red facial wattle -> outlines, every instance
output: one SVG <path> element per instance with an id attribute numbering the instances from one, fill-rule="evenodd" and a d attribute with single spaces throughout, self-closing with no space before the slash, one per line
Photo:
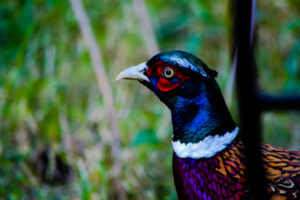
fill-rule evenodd
<path id="1" fill-rule="evenodd" d="M 173 90 L 179 86 L 183 81 L 189 78 L 188 76 L 183 75 L 180 71 L 176 69 L 176 67 L 170 65 L 166 65 L 166 63 L 160 62 L 158 62 L 152 67 L 150 69 L 147 73 L 147 75 L 149 78 L 153 76 L 157 77 L 157 87 L 160 91 L 165 92 L 167 92 Z M 170 68 L 173 70 L 174 76 L 170 78 L 163 76 L 163 70 L 166 68 Z"/>
<path id="2" fill-rule="evenodd" d="M 158 80 L 157 84 L 157 88 L 161 91 L 163 92 L 167 92 L 172 90 L 179 86 L 182 83 L 180 82 L 176 83 L 172 83 L 172 82 L 162 77 L 161 76 Z"/>

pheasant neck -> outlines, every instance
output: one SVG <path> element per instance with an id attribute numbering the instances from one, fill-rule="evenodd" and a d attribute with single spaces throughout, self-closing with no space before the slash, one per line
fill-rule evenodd
<path id="1" fill-rule="evenodd" d="M 220 90 L 218 86 L 209 89 L 206 85 L 202 84 L 197 86 L 199 89 L 197 94 L 187 95 L 185 90 L 185 95 L 180 95 L 176 96 L 169 100 L 169 106 L 172 115 L 173 133 L 174 134 L 173 141 L 179 140 L 183 143 L 194 143 L 198 142 L 202 140 L 207 136 L 212 135 L 222 135 L 227 132 L 231 132 L 236 126 L 232 118 L 226 105 Z"/>
<path id="2" fill-rule="evenodd" d="M 173 149 L 176 155 L 181 158 L 189 158 L 196 159 L 205 158 L 209 158 L 213 156 L 217 153 L 223 150 L 230 144 L 234 141 L 239 131 L 238 127 L 236 127 L 233 131 L 224 133 L 223 135 L 216 135 L 212 136 L 212 135 L 207 136 L 202 140 L 198 142 L 194 143 L 182 143 L 178 140 L 176 141 L 172 141 Z"/>
<path id="3" fill-rule="evenodd" d="M 208 88 L 204 85 L 198 85 L 199 89 L 199 93 L 192 96 L 177 96 L 168 101 L 172 103 L 170 107 L 172 115 L 173 133 L 173 147 L 183 148 L 183 145 L 189 145 L 198 144 L 193 146 L 194 150 L 195 151 L 200 149 L 195 147 L 200 144 L 204 147 L 211 149 L 216 148 L 212 146 L 215 145 L 217 141 L 220 145 L 217 151 L 224 149 L 223 147 L 232 142 L 238 133 L 238 129 L 235 124 L 228 110 L 219 88 L 219 87 Z M 211 156 L 211 154 L 205 154 L 204 157 Z M 192 153 L 188 153 L 190 158 Z"/>

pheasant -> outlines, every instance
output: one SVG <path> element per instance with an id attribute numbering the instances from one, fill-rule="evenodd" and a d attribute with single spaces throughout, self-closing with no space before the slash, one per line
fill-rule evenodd
<path id="1" fill-rule="evenodd" d="M 170 109 L 172 118 L 173 130 L 172 144 L 173 148 L 173 175 L 178 198 L 186 200 L 193 199 L 205 200 L 226 199 L 249 199 L 249 188 L 246 182 L 245 173 L 245 157 L 243 153 L 244 146 L 239 134 L 239 129 L 232 118 L 223 98 L 219 87 L 215 79 L 217 72 L 209 68 L 202 60 L 187 52 L 173 50 L 159 53 L 146 62 L 136 66 L 126 69 L 119 74 L 116 79 L 132 79 L 137 80 L 155 93 L 160 100 Z M 266 171 L 268 193 L 272 199 L 300 199 L 300 151 L 291 151 L 270 145 L 264 144 L 261 146 L 263 165 Z"/>

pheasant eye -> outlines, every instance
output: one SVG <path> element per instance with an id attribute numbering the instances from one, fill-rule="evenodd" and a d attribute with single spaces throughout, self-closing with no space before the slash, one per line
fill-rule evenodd
<path id="1" fill-rule="evenodd" d="M 162 72 L 164 77 L 166 78 L 170 78 L 174 76 L 174 70 L 168 67 L 167 67 L 165 68 L 164 68 Z"/>

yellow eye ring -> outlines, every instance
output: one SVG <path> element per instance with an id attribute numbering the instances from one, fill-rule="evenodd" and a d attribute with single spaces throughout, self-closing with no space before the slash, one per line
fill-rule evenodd
<path id="1" fill-rule="evenodd" d="M 165 67 L 162 72 L 163 72 L 163 76 L 166 78 L 170 78 L 174 76 L 174 70 L 169 67 Z"/>

